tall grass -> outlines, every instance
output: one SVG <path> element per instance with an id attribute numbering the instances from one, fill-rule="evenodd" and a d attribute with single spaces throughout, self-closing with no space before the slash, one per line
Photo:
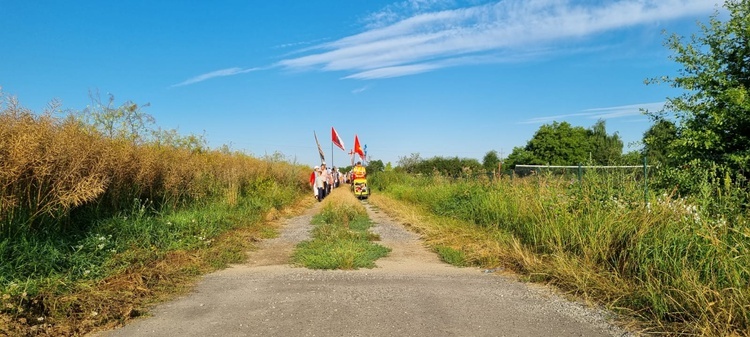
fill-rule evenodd
<path id="1" fill-rule="evenodd" d="M 12 97 L 0 96 L 0 262 L 0 334 L 7 333 L 2 326 L 34 326 L 53 322 L 59 327 L 67 319 L 85 314 L 81 308 L 91 304 L 75 295 L 105 280 L 143 272 L 153 274 L 142 267 L 159 270 L 158 261 L 192 252 L 213 251 L 217 245 L 223 247 L 196 263 L 184 258 L 173 266 L 207 264 L 214 268 L 243 258 L 249 242 L 238 242 L 226 234 L 239 229 L 247 233 L 236 237 L 267 236 L 273 233 L 260 227 L 265 214 L 273 213 L 298 201 L 307 191 L 307 168 L 274 158 L 260 159 L 236 151 L 208 149 L 200 138 L 148 127 L 149 118 L 135 104 L 127 103 L 120 107 L 101 107 L 80 113 L 60 114 L 56 104 L 39 114 L 23 107 Z M 165 280 L 160 278 L 140 284 L 142 289 L 147 289 Z M 86 332 L 75 328 L 70 331 L 55 330 L 57 334 L 71 334 Z M 18 328 L 25 334 L 40 330 Z M 103 324 L 107 320 L 98 315 L 97 321 Z"/>
<path id="2" fill-rule="evenodd" d="M 13 98 L 6 98 L 0 113 L 0 218 L 0 229 L 7 234 L 17 231 L 49 229 L 75 225 L 59 219 L 67 219 L 73 211 L 88 207 L 98 211 L 117 211 L 130 206 L 134 198 L 155 202 L 161 208 L 175 207 L 190 202 L 221 198 L 232 204 L 239 197 L 253 193 L 260 189 L 274 188 L 274 184 L 304 184 L 298 178 L 303 175 L 303 168 L 265 161 L 248 155 L 207 149 L 195 136 L 180 137 L 168 132 L 148 129 L 137 131 L 151 136 L 116 133 L 117 137 L 113 138 L 103 131 L 85 123 L 80 115 L 55 116 L 53 110 L 38 114 L 22 107 Z M 130 105 L 119 109 L 131 110 Z"/>
<path id="3" fill-rule="evenodd" d="M 385 192 L 393 198 L 421 207 L 436 215 L 455 219 L 487 232 L 499 230 L 512 236 L 512 241 L 501 235 L 498 243 L 513 253 L 507 254 L 504 264 L 528 275 L 531 279 L 549 282 L 586 298 L 598 301 L 648 321 L 654 331 L 708 335 L 747 335 L 750 330 L 750 228 L 746 208 L 738 207 L 706 208 L 697 206 L 711 202 L 692 198 L 678 198 L 668 193 L 652 193 L 648 200 L 644 200 L 643 182 L 637 178 L 590 173 L 580 181 L 544 175 L 520 179 L 505 179 L 491 183 L 472 181 L 453 181 L 438 177 L 398 177 L 378 176 Z M 494 260 L 471 250 L 466 255 L 475 257 L 475 263 Z M 441 244 L 451 241 L 447 236 Z"/>

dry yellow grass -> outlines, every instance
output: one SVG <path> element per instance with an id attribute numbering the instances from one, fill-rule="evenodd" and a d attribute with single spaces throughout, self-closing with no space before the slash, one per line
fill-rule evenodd
<path id="1" fill-rule="evenodd" d="M 55 118 L 50 111 L 39 115 L 22 107 L 12 98 L 7 98 L 0 115 L 0 223 L 4 226 L 41 226 L 49 218 L 58 219 L 68 214 L 71 209 L 95 201 L 115 210 L 132 205 L 133 199 L 148 200 L 167 206 L 176 206 L 184 202 L 199 200 L 209 197 L 223 198 L 230 205 L 235 204 L 240 196 L 257 188 L 268 188 L 273 181 L 298 181 L 303 185 L 305 172 L 282 163 L 272 163 L 239 153 L 228 153 L 187 145 L 178 139 L 171 144 L 158 139 L 151 142 L 137 141 L 127 135 L 112 138 L 73 117 Z"/>
<path id="2" fill-rule="evenodd" d="M 143 136 L 152 130 L 142 129 L 131 132 L 127 123 L 110 133 L 88 122 L 94 117 L 71 115 L 60 117 L 54 114 L 55 107 L 38 114 L 20 106 L 14 98 L 3 96 L 0 91 L 0 246 L 13 262 L 3 265 L 1 277 L 5 284 L 33 284 L 33 290 L 17 294 L 1 288 L 4 308 L 0 311 L 0 334 L 79 335 L 95 326 L 121 321 L 137 315 L 146 303 L 189 286 L 194 276 L 228 261 L 234 261 L 259 238 L 272 234 L 275 221 L 291 210 L 285 209 L 307 190 L 308 168 L 278 160 L 259 159 L 242 153 L 207 149 L 198 137 L 190 136 L 182 138 L 174 132 L 162 132 L 151 138 Z M 170 242 L 158 242 L 166 251 L 155 247 L 111 249 L 113 263 L 130 267 L 99 280 L 78 275 L 79 271 L 54 269 L 56 260 L 76 264 L 90 256 L 80 257 L 75 263 L 66 259 L 74 246 L 91 236 L 108 234 L 87 232 L 102 220 L 117 214 L 129 215 L 148 206 L 164 214 L 187 204 L 192 209 L 217 205 L 238 207 L 215 207 L 217 211 L 225 212 L 220 221 L 236 223 L 249 219 L 266 219 L 229 232 L 220 232 L 210 240 L 211 245 L 194 251 L 170 250 Z M 116 237 L 123 242 L 142 239 L 127 237 L 130 233 L 146 233 L 157 221 L 143 221 L 143 227 Z M 29 266 L 31 277 L 16 270 L 14 266 Z M 137 113 L 137 106 L 125 106 L 128 113 Z M 151 239 L 170 240 L 171 236 L 156 235 Z M 36 247 L 42 247 L 49 256 L 40 256 Z M 105 254 L 97 251 L 90 254 L 101 259 Z M 5 307 L 9 300 L 17 304 L 11 308 Z M 227 228 L 217 223 L 213 228 L 220 230 Z M 307 207 L 313 201 L 305 199 L 302 204 Z M 191 235 L 188 227 L 180 235 Z M 41 315 L 44 323 L 36 321 Z"/>
<path id="3" fill-rule="evenodd" d="M 369 200 L 380 209 L 422 236 L 426 243 L 431 247 L 444 246 L 449 247 L 464 253 L 469 263 L 484 267 L 491 268 L 516 263 L 512 261 L 524 261 L 521 265 L 528 266 L 534 264 L 535 259 L 534 255 L 527 252 L 514 240 L 500 231 L 468 225 L 458 220 L 434 216 L 416 206 L 402 203 L 380 194 L 373 194 Z"/>
<path id="4" fill-rule="evenodd" d="M 346 188 L 342 188 L 332 189 L 332 192 L 322 201 L 324 210 L 346 214 L 337 214 L 337 218 L 347 222 L 349 221 L 358 215 L 366 215 L 366 210 L 359 200 Z"/>

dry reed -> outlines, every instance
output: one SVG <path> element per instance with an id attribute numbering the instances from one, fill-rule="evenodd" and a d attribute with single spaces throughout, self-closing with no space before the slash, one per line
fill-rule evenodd
<path id="1" fill-rule="evenodd" d="M 228 204 L 235 204 L 239 196 L 251 193 L 258 188 L 271 188 L 276 183 L 295 183 L 303 187 L 304 177 L 303 169 L 282 163 L 274 164 L 240 153 L 229 153 L 207 149 L 171 135 L 171 140 L 155 139 L 148 142 L 134 140 L 139 138 L 123 133 L 116 138 L 84 123 L 80 116 L 55 117 L 51 108 L 39 115 L 21 106 L 13 97 L 5 98 L 0 116 L 0 229 L 7 233 L 55 226 L 75 208 L 88 205 L 96 205 L 101 209 L 114 213 L 131 206 L 134 200 L 148 200 L 164 207 L 175 207 L 184 203 L 223 197 Z"/>

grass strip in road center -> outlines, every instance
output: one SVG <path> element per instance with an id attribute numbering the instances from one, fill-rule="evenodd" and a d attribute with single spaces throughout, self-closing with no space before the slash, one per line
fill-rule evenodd
<path id="1" fill-rule="evenodd" d="M 377 259 L 385 256 L 390 252 L 390 248 L 371 242 L 379 240 L 379 236 L 368 231 L 372 224 L 368 217 L 364 206 L 347 190 L 343 188 L 335 189 L 324 201 L 321 213 L 313 217 L 312 223 L 314 227 L 311 240 L 301 242 L 295 249 L 292 258 L 293 264 L 313 269 L 348 269 L 373 268 Z"/>

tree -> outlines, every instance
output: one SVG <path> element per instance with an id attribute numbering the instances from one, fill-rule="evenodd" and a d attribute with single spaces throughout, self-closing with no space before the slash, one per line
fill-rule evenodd
<path id="1" fill-rule="evenodd" d="M 515 169 L 515 166 L 519 164 L 524 165 L 539 165 L 544 163 L 541 160 L 536 158 L 532 152 L 526 149 L 526 147 L 514 147 L 513 151 L 510 154 L 505 161 L 505 167 L 511 169 Z"/>
<path id="2" fill-rule="evenodd" d="M 625 165 L 643 165 L 643 154 L 639 151 L 637 151 L 633 150 L 635 151 L 630 151 L 622 155 L 621 159 L 620 160 L 620 164 Z"/>
<path id="3" fill-rule="evenodd" d="M 405 172 L 412 173 L 414 172 L 414 168 L 418 165 L 423 161 L 419 153 L 413 153 L 408 157 L 399 157 L 398 163 L 398 167 L 405 171 Z"/>
<path id="4" fill-rule="evenodd" d="M 439 157 L 435 157 L 423 160 L 421 159 L 408 167 L 398 166 L 406 171 L 404 172 L 428 175 L 437 174 L 453 177 L 459 177 L 468 175 L 472 175 L 477 172 L 481 172 L 482 166 L 477 159 L 472 159 L 453 157 L 449 158 Z"/>
<path id="5" fill-rule="evenodd" d="M 382 161 L 383 160 L 372 160 L 367 163 L 367 170 L 368 174 L 374 174 L 379 172 L 383 172 L 385 167 Z"/>
<path id="6" fill-rule="evenodd" d="M 623 143 L 618 134 L 608 135 L 604 121 L 600 120 L 589 129 L 571 126 L 568 122 L 564 122 L 542 125 L 525 147 L 515 147 L 505 162 L 505 166 L 512 169 L 518 164 L 535 165 L 576 165 L 584 163 L 595 165 L 609 165 L 621 162 L 622 156 Z"/>
<path id="7" fill-rule="evenodd" d="M 673 143 L 674 147 L 671 152 L 677 164 L 706 167 L 723 167 L 747 177 L 750 162 L 750 0 L 727 0 L 724 5 L 730 15 L 727 22 L 720 21 L 718 10 L 713 14 L 708 25 L 700 24 L 702 35 L 694 35 L 686 42 L 682 37 L 675 34 L 668 37 L 665 44 L 675 54 L 669 57 L 684 66 L 676 77 L 667 76 L 646 81 L 650 83 L 668 83 L 673 87 L 684 89 L 684 94 L 668 99 L 663 110 L 649 114 L 655 119 L 663 118 L 669 112 L 675 112 L 677 117 L 676 134 L 680 136 Z"/>
<path id="8" fill-rule="evenodd" d="M 587 130 L 582 127 L 573 127 L 567 122 L 553 122 L 553 125 L 542 125 L 531 140 L 527 143 L 526 150 L 532 152 L 534 157 L 542 161 L 540 164 L 557 165 L 573 165 L 586 162 L 590 155 Z"/>
<path id="9" fill-rule="evenodd" d="M 599 120 L 588 130 L 590 160 L 592 165 L 613 165 L 621 162 L 623 143 L 618 134 L 608 135 L 606 130 L 605 121 L 603 120 Z"/>
<path id="10" fill-rule="evenodd" d="M 493 172 L 498 169 L 498 164 L 501 162 L 499 157 L 497 151 L 492 150 L 492 151 L 487 152 L 483 159 L 482 165 L 485 171 L 488 172 Z"/>
<path id="11" fill-rule="evenodd" d="M 138 143 L 143 143 L 149 140 L 149 136 L 153 133 L 153 127 L 155 120 L 152 116 L 144 112 L 141 108 L 150 106 L 149 104 L 139 105 L 129 100 L 116 108 L 114 95 L 109 94 L 108 104 L 103 104 L 98 92 L 89 94 L 93 104 L 82 111 L 77 118 L 84 123 L 92 126 L 103 135 L 109 138 L 126 140 Z"/>
<path id="12" fill-rule="evenodd" d="M 657 165 L 671 165 L 672 161 L 669 157 L 673 147 L 673 144 L 677 138 L 677 130 L 674 123 L 665 119 L 658 119 L 644 134 L 643 139 L 644 145 L 644 155 L 648 158 L 648 162 Z"/>

